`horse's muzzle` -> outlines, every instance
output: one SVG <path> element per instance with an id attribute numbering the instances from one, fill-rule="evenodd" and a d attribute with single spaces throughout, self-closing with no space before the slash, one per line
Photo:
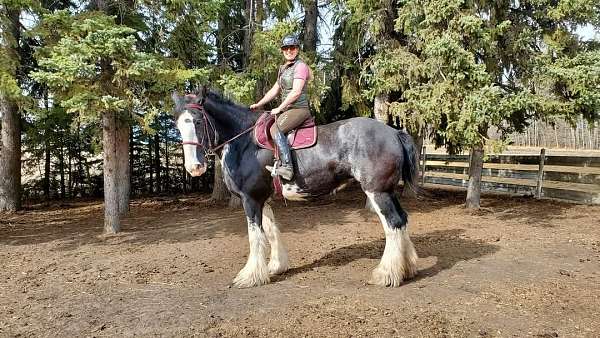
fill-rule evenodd
<path id="1" fill-rule="evenodd" d="M 207 166 L 205 165 L 196 164 L 194 165 L 186 165 L 186 169 L 191 176 L 196 177 L 203 175 L 206 171 L 207 170 Z"/>

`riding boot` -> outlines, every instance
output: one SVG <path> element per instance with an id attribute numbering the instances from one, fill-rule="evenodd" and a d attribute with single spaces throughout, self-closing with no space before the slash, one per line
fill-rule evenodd
<path id="1" fill-rule="evenodd" d="M 294 174 L 293 169 L 290 146 L 288 143 L 287 137 L 281 131 L 277 131 L 276 136 L 274 140 L 277 146 L 281 163 L 279 166 L 275 165 L 275 167 L 267 166 L 267 169 L 271 171 L 273 175 L 278 175 L 287 180 L 291 180 Z"/>

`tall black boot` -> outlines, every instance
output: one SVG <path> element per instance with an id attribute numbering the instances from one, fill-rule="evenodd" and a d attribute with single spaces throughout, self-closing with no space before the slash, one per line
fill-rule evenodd
<path id="1" fill-rule="evenodd" d="M 281 161 L 281 165 L 273 167 L 269 166 L 265 167 L 274 175 L 278 175 L 287 180 L 291 180 L 294 174 L 293 169 L 291 154 L 291 150 L 286 135 L 280 131 L 277 131 L 276 136 L 274 140 L 277 146 L 279 154 L 279 157 Z"/>

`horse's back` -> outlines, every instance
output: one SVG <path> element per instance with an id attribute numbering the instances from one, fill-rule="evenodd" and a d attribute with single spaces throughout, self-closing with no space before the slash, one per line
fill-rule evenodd
<path id="1" fill-rule="evenodd" d="M 319 126 L 317 143 L 314 147 L 296 151 L 297 162 L 299 169 L 300 179 L 306 182 L 310 186 L 328 189 L 350 178 L 356 179 L 367 191 L 391 190 L 400 180 L 402 176 L 402 164 L 404 160 L 404 148 L 399 136 L 402 132 L 373 119 L 362 117 L 358 117 Z"/>
<path id="2" fill-rule="evenodd" d="M 401 131 L 395 129 L 374 119 L 365 117 L 355 117 L 319 126 L 318 130 L 319 136 L 318 143 L 327 146 L 350 145 L 363 148 L 385 148 L 389 147 L 396 148 L 399 144 L 398 135 Z"/>

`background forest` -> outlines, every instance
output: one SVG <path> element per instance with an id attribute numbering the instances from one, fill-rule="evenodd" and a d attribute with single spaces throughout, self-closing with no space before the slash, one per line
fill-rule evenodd
<path id="1" fill-rule="evenodd" d="M 130 196 L 212 191 L 214 199 L 229 199 L 217 167 L 201 178 L 191 178 L 185 173 L 179 137 L 170 114 L 172 90 L 189 91 L 206 84 L 242 105 L 255 103 L 273 85 L 281 59 L 278 42 L 287 34 L 298 34 L 302 43 L 302 58 L 310 64 L 315 76 L 310 85 L 311 109 L 321 124 L 355 116 L 370 116 L 395 127 L 408 129 L 420 146 L 428 142 L 452 152 L 471 152 L 471 177 L 467 206 L 479 207 L 479 172 L 485 152 L 514 143 L 523 145 L 596 149 L 600 146 L 597 123 L 600 119 L 600 41 L 593 36 L 600 26 L 600 3 L 596 0 L 509 0 L 505 1 L 437 0 L 301 0 L 196 0 L 129 0 L 125 1 L 3 0 L 0 6 L 0 113 L 2 118 L 0 152 L 0 212 L 20 209 L 23 201 L 106 196 L 105 231 L 119 231 L 119 218 L 127 213 Z"/>

